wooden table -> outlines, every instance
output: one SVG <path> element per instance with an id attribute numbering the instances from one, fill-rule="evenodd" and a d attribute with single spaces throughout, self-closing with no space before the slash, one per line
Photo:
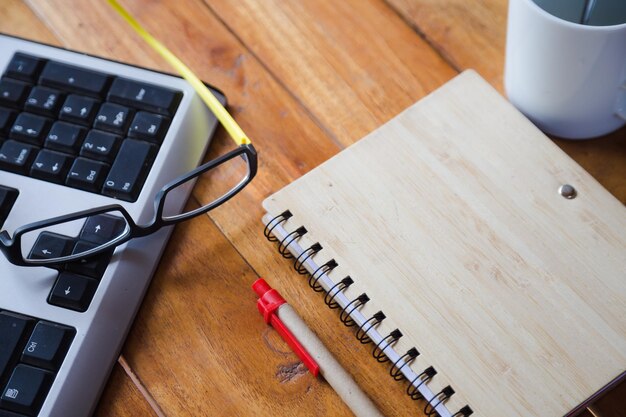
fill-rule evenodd
<path id="1" fill-rule="evenodd" d="M 371 348 L 356 343 L 353 336 L 276 254 L 261 234 L 261 200 L 365 135 L 466 68 L 474 68 L 501 92 L 502 84 L 507 0 L 345 0 L 337 1 L 235 0 L 122 0 L 123 4 L 158 38 L 166 44 L 202 78 L 224 90 L 229 100 L 230 110 L 259 150 L 260 166 L 258 177 L 236 199 L 204 216 L 177 227 L 98 407 L 97 416 L 190 415 L 347 415 L 349 411 L 326 383 L 312 377 L 282 340 L 258 315 L 250 286 L 257 276 L 263 276 L 289 300 L 297 301 L 297 309 L 386 415 L 421 415 L 422 404 L 410 401 L 399 384 L 391 382 L 386 368 L 365 357 Z M 171 71 L 102 1 L 66 0 L 1 0 L 0 5 L 0 31 L 143 66 Z M 560 146 L 621 201 L 626 203 L 626 128 L 593 141 L 556 141 Z M 224 131 L 219 131 L 208 158 L 224 153 L 233 147 Z M 602 413 L 624 404 L 604 402 Z"/>

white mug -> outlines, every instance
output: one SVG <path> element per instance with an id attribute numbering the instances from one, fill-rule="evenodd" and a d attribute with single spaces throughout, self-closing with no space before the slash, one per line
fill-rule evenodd
<path id="1" fill-rule="evenodd" d="M 548 13 L 531 0 L 510 0 L 509 7 L 504 84 L 509 100 L 541 129 L 546 132 L 563 138 L 578 139 L 597 137 L 611 132 L 626 124 L 626 22 L 609 26 L 590 26 L 563 20 Z"/>

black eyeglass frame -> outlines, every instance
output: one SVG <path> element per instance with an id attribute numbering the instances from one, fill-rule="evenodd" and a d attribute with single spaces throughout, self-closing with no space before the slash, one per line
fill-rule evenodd
<path id="1" fill-rule="evenodd" d="M 109 251 L 123 244 L 132 239 L 145 236 L 154 233 L 163 227 L 172 225 L 205 213 L 223 204 L 239 192 L 255 177 L 258 168 L 257 153 L 252 144 L 243 144 L 236 149 L 210 161 L 179 177 L 167 184 L 156 194 L 154 202 L 154 217 L 147 225 L 137 225 L 124 207 L 118 203 L 85 210 L 23 225 L 16 229 L 12 237 L 5 231 L 0 232 L 0 250 L 12 264 L 19 266 L 46 266 L 51 267 L 86 258 Z M 124 217 L 127 226 L 123 233 L 119 236 L 102 245 L 84 252 L 51 259 L 34 259 L 26 258 L 22 252 L 21 243 L 23 235 L 34 230 L 43 229 L 60 224 L 105 213 L 117 211 Z M 163 217 L 166 195 L 179 186 L 224 163 L 236 157 L 241 157 L 245 159 L 248 167 L 247 174 L 244 178 L 226 193 L 209 204 L 183 214 Z"/>

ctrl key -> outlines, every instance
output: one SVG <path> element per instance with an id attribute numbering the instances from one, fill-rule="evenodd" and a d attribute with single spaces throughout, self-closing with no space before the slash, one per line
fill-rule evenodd
<path id="1" fill-rule="evenodd" d="M 0 397 L 0 405 L 2 408 L 31 416 L 36 416 L 39 411 L 54 378 L 54 374 L 48 371 L 19 363 L 14 370 Z"/>
<path id="2" fill-rule="evenodd" d="M 53 371 L 57 371 L 60 367 L 69 347 L 69 345 L 74 334 L 74 330 L 67 327 L 51 323 L 40 321 L 35 327 L 22 353 L 21 362 Z"/>

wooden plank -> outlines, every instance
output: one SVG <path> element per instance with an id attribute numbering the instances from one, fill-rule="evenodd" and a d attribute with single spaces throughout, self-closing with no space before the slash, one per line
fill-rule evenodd
<path id="1" fill-rule="evenodd" d="M 473 68 L 502 93 L 506 23 L 508 2 L 504 0 L 483 0 L 477 1 L 455 0 L 384 0 L 397 11 L 400 16 L 419 33 L 459 71 Z"/>
<path id="2" fill-rule="evenodd" d="M 258 1 L 252 0 L 233 2 L 225 0 L 206 1 L 270 70 L 311 112 L 316 119 L 345 147 L 397 114 L 408 106 L 452 77 L 455 73 L 441 58 L 394 13 L 382 1 L 372 0 L 320 1 L 300 1 L 286 2 L 279 0 Z"/>
<path id="3" fill-rule="evenodd" d="M 421 34 L 458 70 L 471 68 L 476 70 L 496 88 L 503 93 L 503 78 L 507 12 L 507 0 L 386 0 L 398 13 L 407 22 Z M 626 204 L 626 128 L 597 139 L 586 141 L 575 141 L 553 138 L 557 144 L 621 201 Z"/>
<path id="4" fill-rule="evenodd" d="M 4 0 L 0 2 L 0 16 L 3 16 L 0 20 L 0 31 L 7 34 L 15 36 L 22 37 L 38 41 L 55 45 L 59 45 L 59 41 L 45 25 L 35 15 L 29 7 L 24 4 L 21 0 Z"/>
<path id="5" fill-rule="evenodd" d="M 94 414 L 95 417 L 127 417 L 158 416 L 150 406 L 137 387 L 118 363 L 115 366 L 105 389 L 103 393 L 98 406 Z"/>

